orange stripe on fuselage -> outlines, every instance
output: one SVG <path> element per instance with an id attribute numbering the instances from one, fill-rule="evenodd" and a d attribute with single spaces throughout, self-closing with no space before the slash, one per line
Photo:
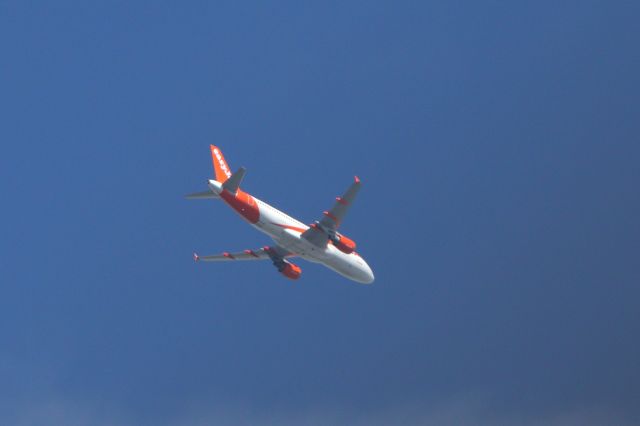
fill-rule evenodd
<path id="1" fill-rule="evenodd" d="M 304 228 L 282 224 L 271 222 L 274 225 L 281 227 L 285 229 L 289 229 L 294 231 L 302 233 L 306 231 L 306 229 Z"/>

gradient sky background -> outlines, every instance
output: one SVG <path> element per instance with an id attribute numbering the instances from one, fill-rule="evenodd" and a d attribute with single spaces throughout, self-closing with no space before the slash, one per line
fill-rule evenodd
<path id="1" fill-rule="evenodd" d="M 1 1 L 0 6 L 0 184 L 3 196 L 0 257 L 0 423 L 20 425 L 377 424 L 640 424 L 640 194 L 640 49 L 640 7 L 637 2 L 581 1 L 569 2 L 380 1 L 276 2 Z M 191 255 L 259 247 L 270 242 L 219 202 L 183 200 L 183 194 L 203 190 L 212 173 L 208 144 L 221 146 L 232 168 L 247 166 L 244 189 L 303 221 L 311 223 L 358 174 L 365 184 L 342 229 L 358 243 L 378 278 L 373 286 L 358 286 L 322 267 L 300 261 L 304 274 L 298 283 L 283 279 L 269 263 L 194 264 Z"/>

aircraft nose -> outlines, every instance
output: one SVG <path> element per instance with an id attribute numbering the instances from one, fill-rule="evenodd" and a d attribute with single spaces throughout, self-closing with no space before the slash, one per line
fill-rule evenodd
<path id="1" fill-rule="evenodd" d="M 375 277 L 371 269 L 368 264 L 365 263 L 365 267 L 362 275 L 362 280 L 361 282 L 365 284 L 371 284 L 375 279 Z"/>
<path id="2" fill-rule="evenodd" d="M 370 270 L 367 276 L 367 279 L 366 284 L 371 284 L 375 280 L 375 276 L 374 275 Z"/>

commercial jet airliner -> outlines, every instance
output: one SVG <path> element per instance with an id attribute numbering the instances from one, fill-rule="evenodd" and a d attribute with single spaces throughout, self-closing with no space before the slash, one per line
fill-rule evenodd
<path id="1" fill-rule="evenodd" d="M 209 190 L 188 195 L 187 199 L 221 199 L 254 227 L 271 237 L 275 244 L 254 250 L 246 250 L 239 252 L 225 252 L 219 255 L 199 256 L 194 252 L 194 260 L 207 262 L 231 261 L 270 260 L 280 273 L 290 279 L 298 279 L 302 272 L 301 268 L 289 260 L 295 256 L 316 263 L 320 263 L 349 279 L 364 284 L 371 284 L 374 280 L 373 272 L 364 259 L 355 251 L 356 245 L 354 241 L 341 234 L 337 230 L 361 186 L 358 176 L 344 194 L 336 199 L 335 203 L 329 211 L 325 211 L 322 218 L 308 226 L 240 189 L 240 185 L 246 171 L 242 166 L 233 175 L 218 146 L 210 146 L 215 175 L 215 179 L 208 180 Z"/>

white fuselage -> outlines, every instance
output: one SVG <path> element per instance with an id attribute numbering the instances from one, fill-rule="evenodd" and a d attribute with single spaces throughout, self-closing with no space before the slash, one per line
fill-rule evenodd
<path id="1" fill-rule="evenodd" d="M 259 217 L 255 223 L 249 223 L 260 231 L 268 235 L 281 247 L 293 254 L 309 261 L 322 264 L 332 270 L 347 278 L 360 283 L 368 284 L 374 282 L 374 276 L 372 270 L 363 258 L 355 252 L 348 254 L 341 251 L 330 243 L 323 248 L 316 246 L 300 235 L 310 227 L 255 197 L 251 197 L 258 207 Z M 220 183 L 214 180 L 209 180 L 209 186 L 214 193 L 219 194 L 223 191 Z"/>

